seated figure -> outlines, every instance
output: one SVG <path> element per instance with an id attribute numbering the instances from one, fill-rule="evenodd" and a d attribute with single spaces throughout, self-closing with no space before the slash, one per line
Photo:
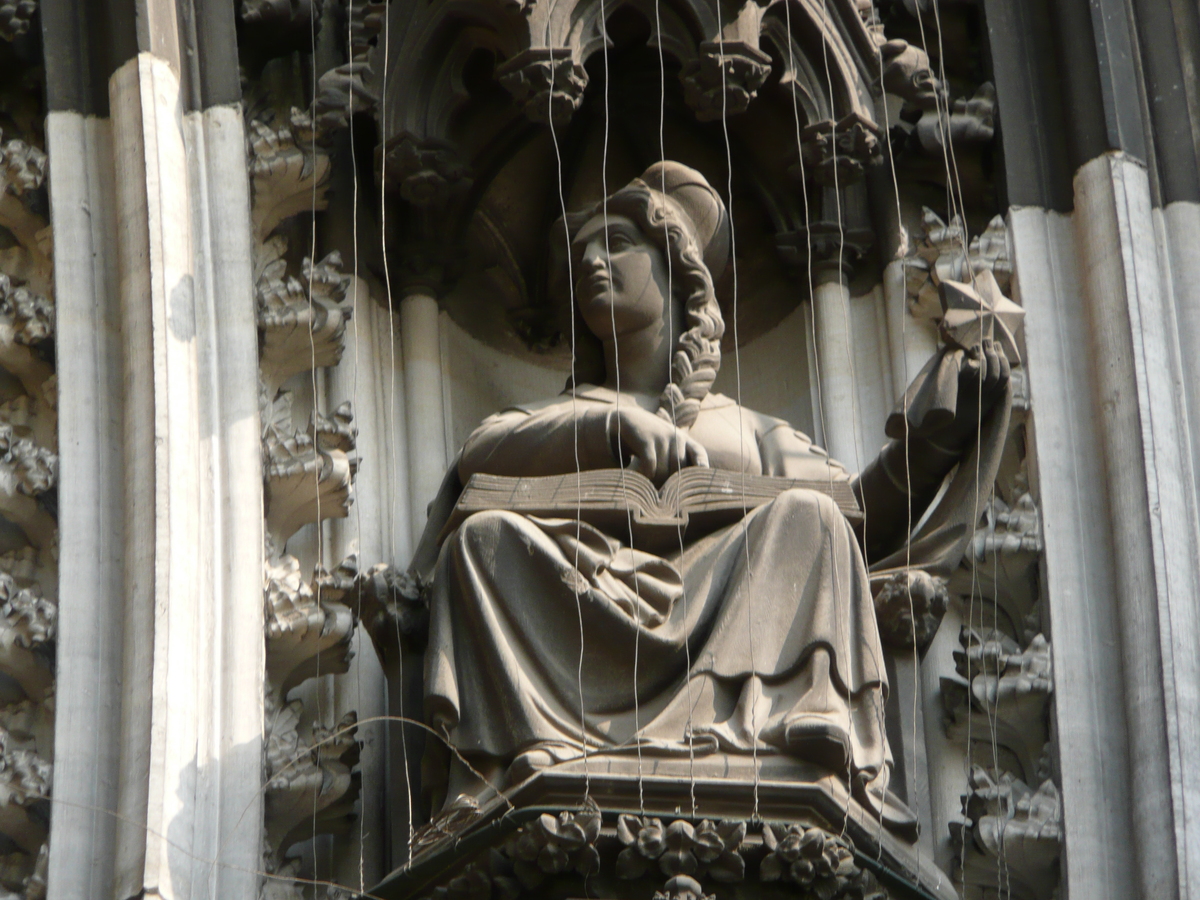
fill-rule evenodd
<path id="1" fill-rule="evenodd" d="M 594 372 L 581 362 L 560 397 L 502 411 L 485 420 L 467 440 L 457 464 L 458 486 L 474 475 L 537 476 L 623 466 L 660 484 L 679 467 L 696 466 L 817 481 L 849 482 L 866 514 L 866 529 L 854 527 L 825 492 L 789 488 L 734 523 L 666 546 L 638 546 L 631 528 L 601 528 L 575 518 L 541 518 L 501 509 L 474 513 L 444 537 L 433 573 L 425 687 L 427 721 L 476 771 L 453 765 L 444 801 L 483 796 L 488 782 L 511 784 L 545 766 L 591 754 L 698 757 L 704 754 L 791 755 L 837 772 L 861 804 L 899 826 L 911 824 L 902 805 L 887 799 L 891 760 L 884 722 L 887 681 L 867 565 L 896 554 L 949 471 L 975 446 L 978 428 L 1007 390 L 1008 362 L 993 342 L 944 351 L 923 375 L 916 397 L 950 393 L 952 402 L 902 428 L 862 474 L 855 476 L 786 422 L 748 409 L 711 390 L 721 359 L 722 317 L 712 282 L 727 263 L 729 226 L 723 202 L 699 172 L 663 161 L 583 215 L 567 219 L 577 334 L 597 346 Z M 968 529 L 961 521 L 945 532 L 958 542 Z"/>

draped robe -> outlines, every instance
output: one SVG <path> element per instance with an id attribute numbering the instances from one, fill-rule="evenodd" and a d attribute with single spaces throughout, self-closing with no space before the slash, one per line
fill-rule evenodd
<path id="1" fill-rule="evenodd" d="M 428 721 L 464 755 L 481 754 L 506 762 L 535 746 L 564 759 L 582 752 L 705 753 L 795 753 L 832 766 L 849 765 L 876 798 L 886 790 L 891 760 L 883 726 L 887 684 L 866 569 L 854 531 L 831 499 L 822 492 L 792 489 L 747 514 L 741 521 L 663 552 L 631 546 L 629 531 L 603 531 L 572 519 L 545 519 L 499 510 L 473 514 L 445 539 L 440 551 L 432 588 L 425 688 Z M 787 423 L 740 407 L 728 397 L 710 393 L 690 431 L 716 468 L 812 480 L 849 481 L 849 472 Z M 574 393 L 541 404 L 505 410 L 487 419 L 468 440 L 466 450 L 490 448 L 477 468 L 511 471 L 514 456 L 526 456 L 530 474 L 539 474 L 537 460 L 573 451 L 575 417 L 619 402 L 615 392 L 584 386 Z M 610 452 L 580 445 L 582 469 L 616 467 Z"/>

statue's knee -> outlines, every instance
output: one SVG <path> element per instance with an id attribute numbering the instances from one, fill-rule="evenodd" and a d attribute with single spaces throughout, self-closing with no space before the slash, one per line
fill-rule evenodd
<path id="1" fill-rule="evenodd" d="M 835 501 L 826 493 L 805 488 L 791 488 L 781 493 L 774 502 L 780 509 L 789 513 L 800 513 L 819 514 L 824 517 L 831 514 L 840 515 L 840 511 Z"/>
<path id="2" fill-rule="evenodd" d="M 471 514 L 459 527 L 451 542 L 456 551 L 476 552 L 492 550 L 501 542 L 506 534 L 524 522 L 523 518 L 517 514 L 502 510 L 487 510 Z"/>

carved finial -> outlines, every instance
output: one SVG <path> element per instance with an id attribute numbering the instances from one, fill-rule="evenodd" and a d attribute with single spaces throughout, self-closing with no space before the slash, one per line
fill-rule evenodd
<path id="1" fill-rule="evenodd" d="M 744 112 L 771 72 L 771 58 L 757 47 L 741 41 L 723 42 L 706 42 L 700 45 L 698 57 L 687 63 L 680 74 L 686 101 L 700 121 L 711 121 Z"/>
<path id="2" fill-rule="evenodd" d="M 588 81 L 586 69 L 574 59 L 570 48 L 536 48 L 524 51 L 511 59 L 497 70 L 499 80 L 535 123 L 552 123 L 556 127 L 565 126 L 581 104 Z"/>
<path id="3" fill-rule="evenodd" d="M 881 163 L 882 157 L 878 126 L 858 113 L 852 113 L 839 121 L 826 120 L 809 125 L 801 133 L 803 171 L 821 185 L 843 187 L 862 179 L 867 166 Z M 794 168 L 791 174 L 800 174 Z"/>
<path id="4" fill-rule="evenodd" d="M 390 139 L 381 150 L 383 182 L 391 190 L 397 190 L 406 201 L 420 207 L 440 207 L 468 188 L 471 182 L 466 167 L 453 149 L 439 142 L 422 139 L 405 131 Z"/>

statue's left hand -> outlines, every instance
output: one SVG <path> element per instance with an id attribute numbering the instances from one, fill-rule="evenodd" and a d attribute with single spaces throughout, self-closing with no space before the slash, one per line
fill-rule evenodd
<path id="1" fill-rule="evenodd" d="M 1000 344 L 990 339 L 986 339 L 968 349 L 957 349 L 949 352 L 958 362 L 956 401 L 952 418 L 933 423 L 928 421 L 913 436 L 924 438 L 946 449 L 952 449 L 968 443 L 974 439 L 982 421 L 1003 396 L 1010 378 L 1010 364 Z"/>

